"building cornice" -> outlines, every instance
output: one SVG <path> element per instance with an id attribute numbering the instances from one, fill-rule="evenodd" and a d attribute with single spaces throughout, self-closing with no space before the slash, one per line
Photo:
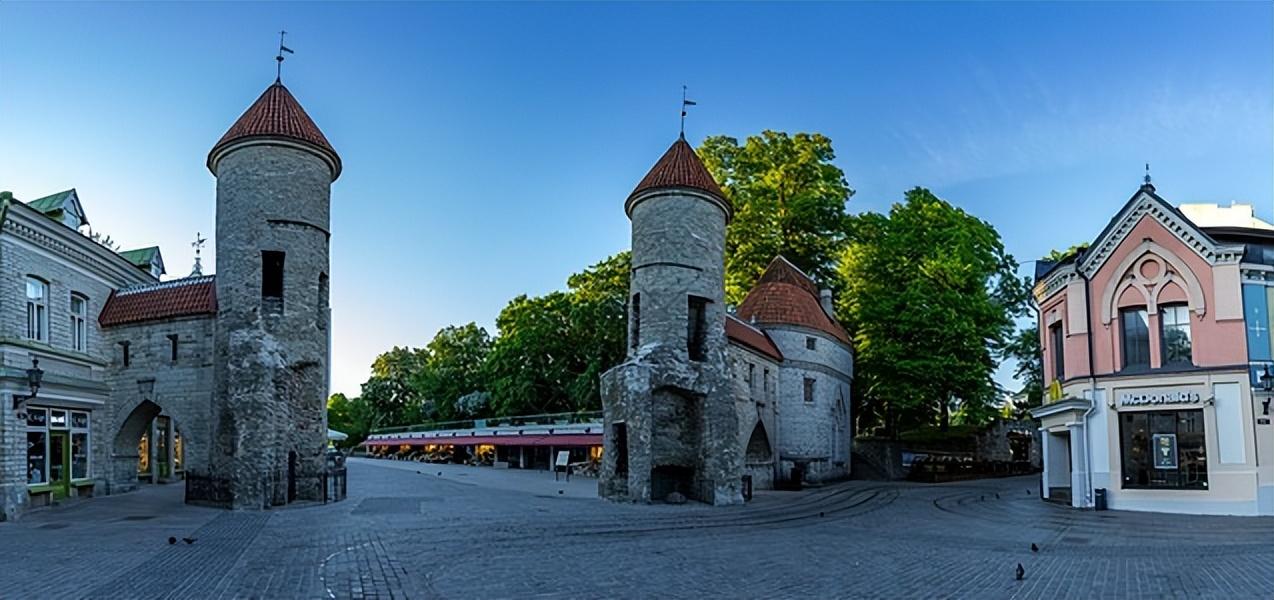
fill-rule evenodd
<path id="1" fill-rule="evenodd" d="M 1072 263 L 1057 268 L 1042 280 L 1038 282 L 1033 289 L 1033 294 L 1037 304 L 1041 304 L 1047 299 L 1055 294 L 1071 282 L 1079 278 L 1078 272 L 1074 264 Z"/>
<path id="2" fill-rule="evenodd" d="M 1207 261 L 1212 266 L 1237 264 L 1241 261 L 1244 251 L 1244 245 L 1225 245 L 1219 244 L 1167 203 L 1143 187 L 1128 203 L 1114 222 L 1094 242 L 1078 261 L 1078 270 L 1086 278 L 1092 278 L 1110 258 L 1144 216 L 1152 218 Z"/>
<path id="3" fill-rule="evenodd" d="M 122 257 L 85 236 L 24 206 L 16 210 L 20 205 L 11 205 L 5 212 L 0 234 L 12 236 L 91 271 L 114 287 L 137 283 L 151 283 L 158 281 Z"/>

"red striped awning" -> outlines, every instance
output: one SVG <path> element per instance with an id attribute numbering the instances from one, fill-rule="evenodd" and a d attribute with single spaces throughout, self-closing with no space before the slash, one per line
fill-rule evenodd
<path id="1" fill-rule="evenodd" d="M 397 446 L 458 445 L 462 446 L 479 445 L 512 446 L 556 446 L 560 447 L 581 446 L 601 446 L 604 438 L 601 434 L 545 434 L 541 435 L 486 435 L 420 438 L 387 438 L 366 440 L 362 445 L 369 446 Z"/>

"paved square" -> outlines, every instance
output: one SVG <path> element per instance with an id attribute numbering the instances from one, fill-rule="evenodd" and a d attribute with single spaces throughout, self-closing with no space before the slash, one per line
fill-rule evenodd
<path id="1" fill-rule="evenodd" d="M 266 513 L 232 512 L 182 506 L 180 486 L 161 487 L 29 515 L 23 521 L 0 524 L 0 589 L 16 598 L 735 598 L 747 597 L 864 598 L 1268 598 L 1274 595 L 1274 519 L 1205 517 L 1115 512 L 1081 512 L 1039 502 L 1035 477 L 936 485 L 850 482 L 802 492 L 769 492 L 744 507 L 616 505 L 593 499 L 595 481 L 552 482 L 551 474 L 351 459 L 349 499 L 336 505 L 297 507 Z M 1027 570 L 1023 581 L 1013 579 L 1018 562 Z"/>

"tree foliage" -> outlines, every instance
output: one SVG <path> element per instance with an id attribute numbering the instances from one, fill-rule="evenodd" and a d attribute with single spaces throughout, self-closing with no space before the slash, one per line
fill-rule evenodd
<path id="1" fill-rule="evenodd" d="M 841 170 L 835 164 L 831 140 L 820 134 L 798 133 L 794 135 L 766 130 L 761 135 L 748 137 L 742 145 L 733 137 L 717 136 L 707 138 L 697 152 L 734 207 L 734 217 L 727 230 L 726 249 L 725 298 L 731 305 L 740 303 L 774 257 L 781 254 L 821 283 L 832 283 L 835 276 L 835 263 L 844 238 L 846 215 L 845 206 L 852 193 Z"/>
<path id="2" fill-rule="evenodd" d="M 1012 409 L 1015 417 L 1022 418 L 1030 408 L 1041 406 L 1043 399 L 1043 356 L 1040 341 L 1038 325 L 1033 323 L 1032 326 L 1018 330 L 1006 347 L 1004 356 L 1014 359 L 1017 363 L 1014 373 L 1015 378 L 1024 385 L 1020 392 L 1022 398 L 1014 403 Z"/>
<path id="3" fill-rule="evenodd" d="M 340 393 L 331 395 L 327 404 L 328 428 L 347 434 L 348 439 L 334 443 L 340 447 L 353 447 L 365 440 L 372 430 L 380 425 L 380 418 L 369 404 L 360 397 L 351 399 Z"/>
<path id="4" fill-rule="evenodd" d="M 497 317 L 498 336 L 485 370 L 493 398 L 493 406 L 498 414 L 516 414 L 600 410 L 600 374 L 622 361 L 625 353 L 626 321 L 625 303 L 629 286 L 630 253 L 622 252 L 568 278 L 568 290 L 533 298 L 519 295 Z"/>
<path id="5" fill-rule="evenodd" d="M 412 383 L 424 405 L 432 407 L 432 414 L 422 414 L 423 417 L 440 420 L 460 419 L 475 416 L 457 407 L 457 402 L 462 396 L 483 390 L 486 386 L 482 376 L 482 369 L 492 346 L 492 340 L 485 329 L 472 322 L 461 326 L 450 326 L 441 330 L 425 348 L 424 366 L 416 373 Z"/>
<path id="6" fill-rule="evenodd" d="M 838 303 L 839 316 L 852 330 L 857 352 L 855 392 L 859 401 L 860 426 L 883 426 L 886 432 L 895 433 L 901 428 L 936 423 L 945 428 L 954 409 L 968 422 L 992 416 L 1001 391 L 992 377 L 1013 328 L 1013 317 L 1021 311 L 1016 266 L 993 227 L 938 198 L 922 187 L 906 192 L 904 202 L 893 206 L 888 215 L 866 213 L 853 218 L 840 269 L 843 290 Z"/>

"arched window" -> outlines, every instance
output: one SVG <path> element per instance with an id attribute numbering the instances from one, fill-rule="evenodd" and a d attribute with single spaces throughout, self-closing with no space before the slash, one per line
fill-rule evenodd
<path id="1" fill-rule="evenodd" d="M 80 294 L 72 293 L 70 297 L 69 313 L 72 344 L 72 349 L 79 352 L 85 352 L 87 348 L 87 298 Z"/>
<path id="2" fill-rule="evenodd" d="M 27 329 L 27 339 L 44 342 L 49 342 L 48 321 L 48 298 L 49 292 L 47 283 L 34 277 L 28 277 L 26 281 Z"/>

